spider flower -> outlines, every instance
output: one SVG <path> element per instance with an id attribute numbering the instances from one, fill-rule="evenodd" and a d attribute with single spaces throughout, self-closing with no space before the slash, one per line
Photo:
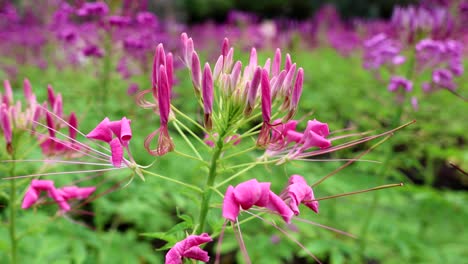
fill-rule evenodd
<path id="1" fill-rule="evenodd" d="M 235 187 L 229 186 L 226 191 L 223 203 L 222 212 L 223 217 L 230 221 L 235 222 L 241 210 L 247 210 L 255 206 L 262 207 L 271 210 L 271 211 L 280 215 L 286 223 L 290 223 L 293 213 L 293 212 L 282 199 L 270 190 L 271 183 L 267 182 L 259 182 L 255 179 L 252 179 L 239 184 Z"/>
<path id="2" fill-rule="evenodd" d="M 280 195 L 280 196 L 288 205 L 294 213 L 295 215 L 299 215 L 299 208 L 298 208 L 301 203 L 305 205 L 311 209 L 315 212 L 318 213 L 319 204 L 318 201 L 312 201 L 315 199 L 313 191 L 311 187 L 307 183 L 303 177 L 299 175 L 292 175 L 288 181 L 288 185 L 285 189 Z"/>
<path id="3" fill-rule="evenodd" d="M 399 76 L 393 76 L 392 78 L 391 76 L 390 82 L 388 86 L 388 90 L 391 92 L 396 92 L 402 90 L 406 92 L 411 92 L 413 87 L 413 85 L 411 81 L 406 79 L 406 78 Z"/>
<path id="4" fill-rule="evenodd" d="M 121 167 L 122 161 L 124 160 L 123 155 L 124 148 L 127 148 L 128 152 L 128 144 L 132 137 L 132 133 L 130 125 L 131 121 L 124 117 L 118 121 L 110 121 L 107 117 L 102 121 L 90 132 L 85 136 L 88 138 L 97 140 L 102 141 L 108 143 L 111 149 L 111 161 L 114 167 Z"/>
<path id="5" fill-rule="evenodd" d="M 41 180 L 33 179 L 29 187 L 24 196 L 22 204 L 22 209 L 27 209 L 39 201 L 40 193 L 44 191 L 58 204 L 62 212 L 70 211 L 71 207 L 67 202 L 72 199 L 76 199 L 81 200 L 86 199 L 95 191 L 96 187 L 85 187 L 81 188 L 76 186 L 66 186 L 62 188 L 56 189 L 52 180 Z"/>
<path id="6" fill-rule="evenodd" d="M 183 240 L 178 242 L 170 249 L 166 255 L 165 260 L 165 264 L 183 264 L 183 258 L 187 258 L 196 260 L 204 262 L 208 262 L 210 258 L 209 259 L 208 253 L 204 250 L 200 248 L 200 245 L 207 243 L 212 241 L 212 239 L 207 233 L 203 233 L 200 235 L 191 235 Z"/>

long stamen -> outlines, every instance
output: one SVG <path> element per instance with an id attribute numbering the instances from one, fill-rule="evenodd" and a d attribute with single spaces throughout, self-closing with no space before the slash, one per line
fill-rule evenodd
<path id="1" fill-rule="evenodd" d="M 104 157 L 110 157 L 108 154 L 101 152 L 77 140 L 72 138 L 61 132 L 39 122 L 33 121 L 33 122 L 37 124 L 53 131 L 69 140 L 73 143 L 75 143 L 98 154 L 99 154 Z M 43 135 L 43 134 L 33 131 L 33 133 L 41 135 Z M 54 139 L 54 137 L 50 137 L 48 138 Z M 106 149 L 109 153 L 110 151 L 111 150 Z M 104 147 L 98 144 L 100 146 L 104 148 Z"/>
<path id="2" fill-rule="evenodd" d="M 67 125 L 67 126 L 71 128 L 79 134 L 85 138 L 86 138 L 86 135 L 79 130 L 75 127 L 73 126 L 68 122 L 59 116 L 54 113 L 50 111 L 46 108 L 40 105 L 38 105 L 38 107 L 44 110 L 49 113 L 60 121 Z M 110 152 L 107 148 L 99 144 L 94 141 L 90 140 L 92 143 L 96 145 L 105 150 Z M 96 152 L 98 152 L 97 149 Z"/>
<path id="3" fill-rule="evenodd" d="M 240 246 L 240 249 L 244 257 L 247 264 L 251 264 L 251 261 L 246 248 L 242 235 L 239 223 L 237 217 L 236 219 L 237 233 L 234 224 L 232 224 L 233 230 Z"/>
<path id="4" fill-rule="evenodd" d="M 396 187 L 400 187 L 404 185 L 403 183 L 400 183 L 396 184 L 389 184 L 371 188 L 357 191 L 346 193 L 335 195 L 318 198 L 311 200 L 308 201 L 318 201 L 335 198 L 346 196 L 363 193 L 371 191 L 379 190 L 383 189 Z"/>
<path id="5" fill-rule="evenodd" d="M 217 247 L 216 254 L 215 264 L 219 264 L 220 263 L 221 251 L 222 239 L 223 241 L 225 229 L 228 222 L 229 221 L 225 221 L 223 225 L 219 236 L 218 241 Z"/>
<path id="6" fill-rule="evenodd" d="M 6 162 L 4 163 L 11 162 L 36 162 L 51 163 L 55 163 L 74 164 L 87 165 L 106 166 L 112 166 L 112 164 L 106 163 L 96 163 L 88 162 L 76 161 L 62 160 L 58 160 L 46 159 L 42 160 L 38 159 L 39 160 L 30 159 L 28 160 L 4 160 L 0 161 L 0 163 Z"/>
<path id="7" fill-rule="evenodd" d="M 305 223 L 317 226 L 334 232 L 347 236 L 352 238 L 356 239 L 358 238 L 354 235 L 338 229 L 328 226 L 317 223 L 309 220 L 297 217 L 294 218 L 294 220 Z"/>
<path id="8" fill-rule="evenodd" d="M 379 163 L 383 163 L 381 161 L 371 160 L 365 160 L 353 158 L 351 159 L 313 159 L 302 158 L 298 159 L 294 159 L 294 160 L 305 161 L 322 162 L 336 162 L 343 161 L 360 162 Z"/>
<path id="9" fill-rule="evenodd" d="M 330 173 L 313 184 L 312 183 L 311 187 L 314 187 L 318 185 L 327 179 L 334 175 L 362 157 L 383 143 L 390 138 L 391 135 L 389 135 L 372 146 L 367 150 L 358 155 L 353 159 L 352 159 L 346 163 L 336 169 Z"/>
<path id="10" fill-rule="evenodd" d="M 39 176 L 48 176 L 52 175 L 69 174 L 89 173 L 96 172 L 109 171 L 114 170 L 118 170 L 123 168 L 109 168 L 107 169 L 88 170 L 74 171 L 59 172 L 41 173 L 33 174 L 10 177 L 3 178 L 3 180 L 7 180 L 23 178 L 27 178 Z"/>
<path id="11" fill-rule="evenodd" d="M 95 156 L 87 152 L 82 151 L 78 148 L 73 146 L 74 145 L 66 145 L 67 142 L 64 141 L 57 138 L 51 137 L 46 136 L 46 137 L 47 137 L 55 142 L 63 144 L 68 148 L 87 156 L 88 156 L 92 158 L 104 161 L 109 161 L 110 157 L 109 155 L 102 153 L 101 155 L 98 151 L 97 155 L 98 154 L 102 157 Z M 85 145 L 78 141 L 74 142 L 77 143 L 82 146 L 86 149 L 93 151 L 96 151 L 94 150 L 88 146 Z M 45 135 L 44 134 L 33 131 L 31 131 L 35 134 L 41 136 L 45 136 Z M 58 134 L 62 134 L 61 133 L 57 131 Z M 106 157 L 107 159 L 103 158 Z"/>
<path id="12" fill-rule="evenodd" d="M 317 263 L 322 264 L 320 260 L 313 254 L 301 243 L 296 239 L 290 235 L 289 236 L 288 232 L 281 228 L 272 221 L 268 221 L 260 216 L 257 215 L 248 211 L 244 211 L 249 214 L 269 224 L 274 227 L 279 231 L 282 233 L 289 239 L 295 243 L 317 262 Z"/>
<path id="13" fill-rule="evenodd" d="M 375 139 L 380 137 L 385 136 L 391 135 L 398 130 L 399 130 L 416 122 L 415 120 L 412 121 L 407 123 L 391 130 L 385 132 L 377 135 L 371 136 L 356 140 L 333 147 L 322 150 L 315 151 L 303 153 L 298 155 L 298 157 L 308 157 L 313 156 L 320 155 L 333 152 L 339 150 L 353 146 L 359 144 Z"/>

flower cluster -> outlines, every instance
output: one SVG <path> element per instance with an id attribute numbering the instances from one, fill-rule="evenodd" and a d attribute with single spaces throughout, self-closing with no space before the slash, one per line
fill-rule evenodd
<path id="1" fill-rule="evenodd" d="M 255 178 L 239 184 L 235 187 L 229 186 L 225 194 L 223 204 L 223 217 L 232 222 L 236 222 L 241 209 L 248 210 L 254 206 L 264 208 L 273 213 L 281 216 L 286 223 L 290 223 L 293 216 L 299 215 L 299 210 L 298 206 L 302 203 L 318 214 L 319 203 L 315 199 L 313 191 L 302 176 L 298 175 L 293 175 L 289 178 L 287 187 L 278 195 L 270 190 L 271 183 L 267 182 L 258 182 Z"/>
<path id="2" fill-rule="evenodd" d="M 272 139 L 265 153 L 266 157 L 281 156 L 283 160 L 294 159 L 309 156 L 311 156 L 310 149 L 328 149 L 331 145 L 331 141 L 326 138 L 330 135 L 328 124 L 319 121 L 315 119 L 308 121 L 305 130 L 299 133 L 296 129 L 298 122 L 297 120 L 290 120 L 284 124 L 279 118 L 273 122 L 273 126 Z"/>
<path id="3" fill-rule="evenodd" d="M 38 202 L 40 197 L 40 192 L 47 192 L 48 196 L 52 198 L 56 202 L 60 208 L 62 212 L 67 212 L 71 210 L 68 200 L 75 199 L 81 200 L 86 199 L 95 191 L 96 187 L 85 187 L 81 188 L 76 186 L 67 186 L 60 188 L 55 188 L 53 181 L 49 180 L 39 180 L 33 179 L 23 199 L 22 205 L 22 209 L 27 209 Z"/>
<path id="4" fill-rule="evenodd" d="M 384 33 L 380 33 L 370 38 L 364 42 L 364 63 L 363 65 L 365 69 L 373 70 L 377 70 L 383 66 L 388 66 L 399 65 L 405 62 L 405 57 L 401 55 L 401 45 L 396 41 L 392 39 Z"/>
<path id="5" fill-rule="evenodd" d="M 432 70 L 432 80 L 428 82 L 424 82 L 422 85 L 424 92 L 430 92 L 435 90 L 438 88 L 443 88 L 451 90 L 456 90 L 456 85 L 454 82 L 454 77 L 463 75 L 462 50 L 462 45 L 459 41 L 451 40 L 446 40 L 444 41 L 440 40 L 424 39 L 415 45 L 418 71 Z"/>

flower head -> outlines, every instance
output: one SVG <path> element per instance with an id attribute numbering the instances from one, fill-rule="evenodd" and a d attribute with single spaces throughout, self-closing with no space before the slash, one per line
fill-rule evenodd
<path id="1" fill-rule="evenodd" d="M 200 248 L 200 245 L 207 243 L 212 241 L 212 238 L 206 233 L 199 235 L 191 235 L 183 240 L 178 242 L 170 249 L 166 255 L 165 260 L 165 264 L 182 264 L 182 258 L 188 258 L 205 262 L 209 262 L 209 257 L 207 252 Z"/>
<path id="2" fill-rule="evenodd" d="M 311 209 L 315 212 L 318 213 L 319 204 L 318 201 L 312 201 L 315 199 L 313 191 L 311 187 L 307 183 L 303 177 L 299 175 L 292 175 L 288 181 L 288 185 L 285 189 L 280 196 L 289 206 L 296 216 L 299 214 L 299 210 L 298 206 L 302 203 Z"/>
<path id="3" fill-rule="evenodd" d="M 268 209 L 278 214 L 283 218 L 285 222 L 289 223 L 293 215 L 293 211 L 281 200 L 281 198 L 271 191 L 269 182 L 259 182 L 255 179 L 252 179 L 239 184 L 236 187 L 230 186 L 227 189 L 223 203 L 223 217 L 231 221 L 235 222 L 240 212 L 240 209 L 247 210 L 254 206 L 263 207 Z"/>
<path id="4" fill-rule="evenodd" d="M 126 148 L 128 152 L 128 144 L 132 137 L 132 133 L 130 125 L 131 121 L 124 117 L 120 120 L 116 121 L 110 121 L 107 117 L 102 121 L 90 132 L 85 136 L 88 138 L 97 140 L 105 142 L 109 144 L 111 151 L 111 161 L 114 167 L 120 167 L 122 163 L 123 159 L 123 149 Z"/>
<path id="5" fill-rule="evenodd" d="M 81 188 L 76 186 L 67 186 L 57 189 L 56 189 L 52 180 L 41 180 L 33 179 L 23 199 L 22 205 L 22 209 L 27 209 L 36 203 L 37 203 L 40 197 L 40 193 L 43 191 L 47 192 L 49 197 L 51 197 L 59 206 L 62 212 L 68 212 L 71 208 L 67 201 L 72 199 L 76 199 L 81 200 L 86 199 L 95 191 L 96 187 L 85 187 Z"/>

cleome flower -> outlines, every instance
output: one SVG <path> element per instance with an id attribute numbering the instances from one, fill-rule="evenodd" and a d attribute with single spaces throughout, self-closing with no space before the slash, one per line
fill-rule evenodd
<path id="1" fill-rule="evenodd" d="M 255 179 L 252 179 L 245 182 L 241 183 L 235 187 L 229 186 L 226 191 L 224 198 L 222 211 L 223 217 L 229 221 L 236 222 L 241 209 L 244 210 L 248 210 L 254 206 L 263 207 L 279 214 L 287 224 L 289 223 L 293 215 L 293 212 L 282 199 L 270 190 L 271 183 L 267 182 L 259 182 Z"/>
<path id="2" fill-rule="evenodd" d="M 207 233 L 203 233 L 200 235 L 191 235 L 183 240 L 178 242 L 170 249 L 166 255 L 165 260 L 165 264 L 182 264 L 183 258 L 187 258 L 196 260 L 204 262 L 209 262 L 209 257 L 207 252 L 200 248 L 200 245 L 207 243 L 212 241 L 212 239 Z"/>
<path id="3" fill-rule="evenodd" d="M 123 160 L 123 153 L 124 147 L 130 153 L 128 149 L 128 143 L 132 137 L 132 133 L 130 125 L 131 121 L 124 117 L 118 121 L 110 121 L 107 117 L 97 125 L 91 132 L 86 135 L 87 138 L 93 139 L 105 142 L 109 144 L 111 151 L 111 161 L 114 167 L 121 167 Z"/>
<path id="4" fill-rule="evenodd" d="M 61 212 L 67 212 L 71 210 L 68 200 L 75 199 L 81 200 L 86 199 L 95 191 L 96 187 L 85 187 L 81 188 L 76 186 L 67 186 L 57 189 L 56 189 L 52 180 L 41 180 L 33 179 L 23 199 L 22 205 L 22 209 L 27 209 L 38 202 L 40 197 L 40 192 L 47 192 L 48 196 L 52 198 L 56 202 L 60 208 Z"/>

